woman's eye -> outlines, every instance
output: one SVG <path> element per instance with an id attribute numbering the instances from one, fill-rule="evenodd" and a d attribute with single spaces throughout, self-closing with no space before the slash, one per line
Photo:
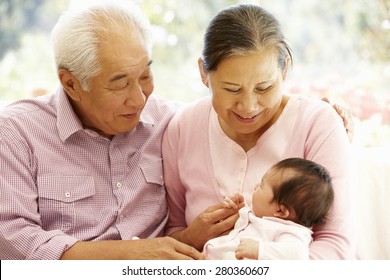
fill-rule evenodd
<path id="1" fill-rule="evenodd" d="M 233 89 L 225 88 L 226 91 L 233 93 L 237 93 L 241 90 L 239 89 Z"/>
<path id="2" fill-rule="evenodd" d="M 256 90 L 260 92 L 264 92 L 270 89 L 272 86 L 269 86 L 265 88 L 256 88 Z"/>

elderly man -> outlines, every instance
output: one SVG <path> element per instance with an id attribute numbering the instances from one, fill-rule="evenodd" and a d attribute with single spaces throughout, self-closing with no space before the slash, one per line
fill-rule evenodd
<path id="1" fill-rule="evenodd" d="M 153 96 L 153 78 L 151 70 L 151 42 L 149 36 L 148 22 L 137 8 L 127 2 L 126 6 L 113 4 L 91 7 L 82 11 L 64 13 L 53 30 L 54 53 L 61 87 L 53 94 L 30 100 L 19 101 L 0 111 L 0 259 L 199 259 L 203 256 L 193 248 L 168 237 L 162 237 L 168 213 L 162 174 L 161 141 L 162 133 L 176 109 L 171 103 Z"/>

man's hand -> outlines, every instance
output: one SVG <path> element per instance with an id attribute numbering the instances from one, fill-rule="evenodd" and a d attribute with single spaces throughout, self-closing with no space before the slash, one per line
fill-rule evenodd
<path id="1" fill-rule="evenodd" d="M 81 241 L 74 244 L 70 249 L 63 253 L 60 259 L 74 259 L 79 260 L 83 259 L 96 260 L 112 260 L 116 259 L 127 260 L 192 260 L 205 259 L 205 256 L 194 248 L 169 237 L 161 237 L 163 238 L 158 238 L 134 240 L 111 240 L 87 242 L 88 241 Z"/>
<path id="2" fill-rule="evenodd" d="M 194 248 L 188 245 L 178 241 L 170 237 L 165 237 L 161 238 L 149 239 L 136 240 L 132 245 L 127 245 L 132 247 L 128 250 L 133 253 L 129 254 L 129 258 L 134 257 L 137 259 L 152 260 L 194 260 L 205 259 L 205 256 L 198 251 Z M 137 252 L 133 252 L 135 248 Z"/>

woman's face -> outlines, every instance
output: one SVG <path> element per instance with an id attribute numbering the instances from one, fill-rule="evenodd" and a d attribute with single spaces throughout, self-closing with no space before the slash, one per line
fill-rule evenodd
<path id="1" fill-rule="evenodd" d="M 216 70 L 206 73 L 201 69 L 202 79 L 204 83 L 209 89 L 211 93 L 213 106 L 218 116 L 222 128 L 227 135 L 234 140 L 237 137 L 250 134 L 257 134 L 270 126 L 277 118 L 280 113 L 280 109 L 282 98 L 282 94 L 281 85 L 285 77 L 285 72 L 280 69 L 278 62 L 278 53 L 272 48 L 260 50 L 254 53 L 239 55 L 224 59 L 219 64 Z"/>

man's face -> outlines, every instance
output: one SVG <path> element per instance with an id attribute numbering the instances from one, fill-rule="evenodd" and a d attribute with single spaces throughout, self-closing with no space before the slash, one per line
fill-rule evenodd
<path id="1" fill-rule="evenodd" d="M 102 73 L 91 80 L 91 90 L 81 92 L 79 101 L 73 103 L 80 118 L 85 128 L 89 128 L 96 131 L 102 135 L 109 137 L 132 130 L 139 122 L 141 112 L 154 88 L 152 73 L 150 67 L 151 59 L 143 38 L 139 30 L 135 28 L 130 33 L 122 34 L 121 36 L 115 35 L 110 36 L 109 40 L 105 40 L 100 50 L 100 62 L 102 66 Z"/>

